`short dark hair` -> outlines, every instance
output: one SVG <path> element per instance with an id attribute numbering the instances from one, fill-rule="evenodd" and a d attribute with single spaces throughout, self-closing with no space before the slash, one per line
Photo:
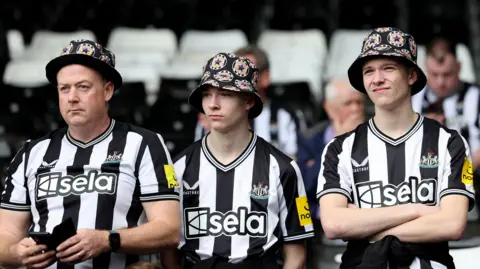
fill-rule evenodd
<path id="1" fill-rule="evenodd" d="M 244 57 L 247 55 L 252 55 L 254 56 L 256 60 L 256 64 L 257 68 L 261 71 L 269 69 L 270 65 L 266 52 L 258 47 L 256 46 L 250 45 L 239 49 L 234 52 L 237 56 L 241 56 Z"/>
<path id="2" fill-rule="evenodd" d="M 434 38 L 427 44 L 426 48 L 427 52 L 427 56 L 430 56 L 436 59 L 437 61 L 442 62 L 444 61 L 446 55 L 450 54 L 456 57 L 456 43 L 450 39 L 444 36 L 438 36 Z"/>

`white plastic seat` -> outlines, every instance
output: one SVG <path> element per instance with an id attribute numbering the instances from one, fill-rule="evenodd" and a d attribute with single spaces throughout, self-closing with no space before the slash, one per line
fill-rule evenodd
<path id="1" fill-rule="evenodd" d="M 290 49 L 298 51 L 305 51 L 312 52 L 316 55 L 311 58 L 322 62 L 327 52 L 327 43 L 325 35 L 320 29 L 311 29 L 309 30 L 290 31 L 276 30 L 267 30 L 261 33 L 257 43 L 259 47 L 267 51 Z"/>
<path id="2" fill-rule="evenodd" d="M 24 60 L 15 60 L 7 63 L 4 74 L 3 78 L 3 82 L 8 85 L 22 88 L 39 87 L 47 85 L 49 83 L 46 77 L 45 72 L 45 63 L 42 61 L 38 61 L 32 60 L 28 61 Z"/>
<path id="3" fill-rule="evenodd" d="M 14 29 L 12 29 L 7 31 L 7 42 L 9 53 L 10 59 L 17 59 L 21 57 L 25 50 L 25 46 L 24 39 L 22 33 L 18 30 Z"/>
<path id="4" fill-rule="evenodd" d="M 153 68 L 160 69 L 164 67 L 173 57 L 177 49 L 177 40 L 174 32 L 169 29 L 141 29 L 133 28 L 119 27 L 112 30 L 106 47 L 115 53 L 118 64 L 124 63 L 129 65 L 133 64 L 138 65 L 149 65 Z"/>
<path id="5" fill-rule="evenodd" d="M 183 54 L 187 52 L 204 52 L 212 55 L 219 52 L 232 52 L 249 44 L 247 37 L 243 31 L 236 29 L 230 30 L 207 31 L 193 30 L 188 30 L 181 37 L 179 46 L 180 54 Z"/>
<path id="6" fill-rule="evenodd" d="M 331 38 L 329 46 L 329 52 L 326 60 L 324 78 L 327 81 L 335 77 L 346 75 L 350 66 L 360 53 L 363 41 L 371 31 L 367 30 L 353 30 L 339 29 L 334 32 Z"/>
<path id="7" fill-rule="evenodd" d="M 68 44 L 71 40 L 86 39 L 96 41 L 96 38 L 92 31 L 85 30 L 79 31 L 66 33 L 62 33 L 50 31 L 41 30 L 34 33 L 31 43 L 26 49 L 24 54 L 22 55 L 21 59 L 25 60 L 41 60 L 45 62 L 45 64 L 50 60 L 60 55 L 62 48 Z"/>

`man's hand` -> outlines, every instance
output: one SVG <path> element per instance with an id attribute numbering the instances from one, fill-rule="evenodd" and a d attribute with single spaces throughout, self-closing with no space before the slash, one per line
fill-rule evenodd
<path id="1" fill-rule="evenodd" d="M 57 257 L 61 262 L 68 263 L 79 263 L 96 257 L 105 252 L 109 251 L 110 247 L 108 237 L 109 239 L 109 231 L 103 231 L 87 229 L 79 229 L 76 235 L 68 239 L 61 244 L 57 248 Z"/>
<path id="2" fill-rule="evenodd" d="M 45 268 L 56 262 L 55 251 L 53 250 L 46 252 L 47 246 L 45 245 L 37 245 L 33 239 L 29 238 L 24 238 L 17 244 L 12 247 L 12 251 L 13 255 L 16 255 L 23 265 L 29 268 Z"/>

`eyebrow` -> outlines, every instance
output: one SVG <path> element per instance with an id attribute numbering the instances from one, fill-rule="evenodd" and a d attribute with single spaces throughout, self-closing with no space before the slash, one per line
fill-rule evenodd
<path id="1" fill-rule="evenodd" d="M 83 80 L 82 80 L 73 84 L 77 85 L 83 83 L 90 83 L 91 85 L 91 82 L 85 79 Z M 58 86 L 62 86 L 71 85 L 70 83 L 58 83 Z"/>
<path id="2" fill-rule="evenodd" d="M 392 65 L 396 67 L 401 66 L 398 63 L 394 62 L 388 62 L 390 63 L 385 63 L 380 65 L 379 67 L 383 67 L 387 66 Z M 363 67 L 362 70 L 367 70 L 365 69 L 374 68 L 371 65 L 367 65 Z"/>

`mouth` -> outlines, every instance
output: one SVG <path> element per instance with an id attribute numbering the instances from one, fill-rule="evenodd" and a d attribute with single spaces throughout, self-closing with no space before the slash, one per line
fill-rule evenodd
<path id="1" fill-rule="evenodd" d="M 84 110 L 79 109 L 71 109 L 67 112 L 72 113 L 84 112 L 82 111 Z"/>
<path id="2" fill-rule="evenodd" d="M 377 88 L 373 90 L 373 92 L 380 93 L 387 91 L 388 91 L 388 88 Z"/>
<path id="3" fill-rule="evenodd" d="M 214 119 L 220 119 L 224 117 L 220 115 L 212 114 L 214 115 L 209 115 L 209 118 Z"/>

